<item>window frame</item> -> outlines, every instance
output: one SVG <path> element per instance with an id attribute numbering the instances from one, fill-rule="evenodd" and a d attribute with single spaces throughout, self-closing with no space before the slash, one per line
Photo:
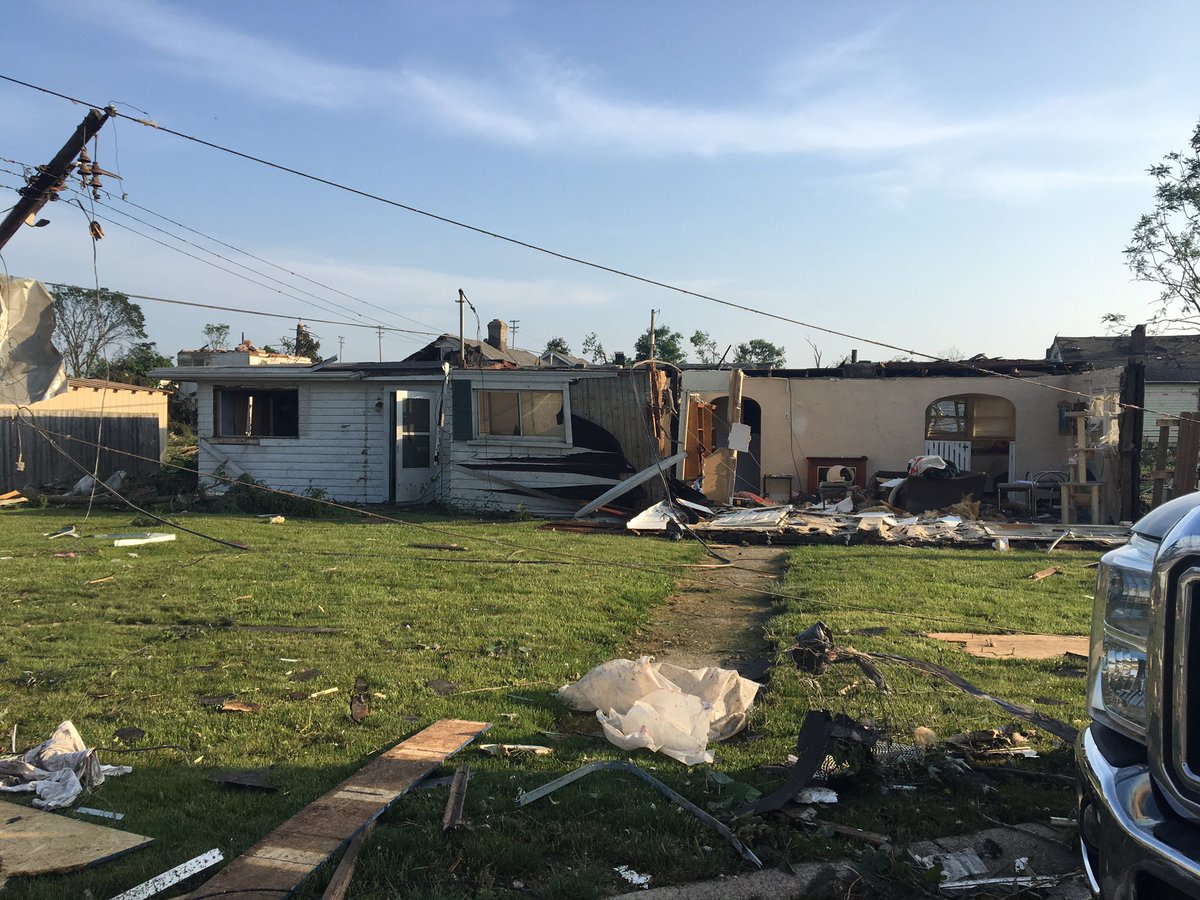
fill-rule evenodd
<path id="1" fill-rule="evenodd" d="M 214 385 L 212 389 L 212 439 L 216 442 L 257 444 L 263 439 L 278 440 L 298 440 L 300 436 L 301 414 L 299 386 L 259 387 L 248 387 L 244 385 Z M 224 408 L 228 400 L 228 395 L 240 395 L 250 402 L 257 396 L 290 394 L 294 397 L 295 413 L 294 433 L 225 434 L 221 432 Z M 276 426 L 276 405 L 271 403 L 272 429 Z M 252 421 L 248 415 L 247 426 L 252 428 Z"/>
<path id="2" fill-rule="evenodd" d="M 472 443 L 511 443 L 515 444 L 563 447 L 573 447 L 572 441 L 570 393 L 567 386 L 545 387 L 509 384 L 480 386 L 475 383 L 472 387 L 472 423 L 473 434 Z M 519 395 L 536 393 L 557 394 L 562 398 L 562 435 L 495 434 L 482 432 L 483 393 L 515 393 Z M 522 420 L 521 407 L 518 399 L 518 422 Z"/>

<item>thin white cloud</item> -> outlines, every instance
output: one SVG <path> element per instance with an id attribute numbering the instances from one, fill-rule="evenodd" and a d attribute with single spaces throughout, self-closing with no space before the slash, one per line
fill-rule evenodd
<path id="1" fill-rule="evenodd" d="M 357 110 L 383 107 L 410 112 L 415 104 L 445 128 L 522 146 L 566 146 L 649 155 L 780 154 L 807 152 L 885 152 L 916 148 L 996 130 L 1000 124 L 983 119 L 946 120 L 911 103 L 898 102 L 880 82 L 818 95 L 807 89 L 798 97 L 779 96 L 780 77 L 759 102 L 731 108 L 707 108 L 605 96 L 570 66 L 531 54 L 520 57 L 504 83 L 465 79 L 413 67 L 395 71 L 335 63 L 293 50 L 272 40 L 248 35 L 151 0 L 112 0 L 99 24 L 114 28 L 160 52 L 184 73 L 271 100 L 325 109 Z M 841 71 L 862 68 L 885 28 L 881 26 L 823 48 L 783 79 L 795 89 Z"/>

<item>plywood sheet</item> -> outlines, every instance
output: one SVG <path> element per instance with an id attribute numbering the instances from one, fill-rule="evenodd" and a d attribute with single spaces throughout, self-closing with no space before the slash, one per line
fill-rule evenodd
<path id="1" fill-rule="evenodd" d="M 319 868 L 420 780 L 490 727 L 487 723 L 443 719 L 390 749 L 286 821 L 188 896 L 196 897 L 235 892 L 240 900 L 277 900 L 291 895 L 314 870 Z"/>
<path id="2" fill-rule="evenodd" d="M 100 863 L 153 843 L 151 838 L 0 800 L 0 881 L 9 877 L 67 872 Z"/>
<path id="3" fill-rule="evenodd" d="M 960 644 L 963 650 L 975 656 L 987 658 L 1026 659 L 1050 659 L 1060 657 L 1067 653 L 1088 656 L 1089 638 L 1085 636 L 1070 636 L 1041 634 L 995 635 L 964 633 L 927 633 L 927 637 L 947 642 Z"/>

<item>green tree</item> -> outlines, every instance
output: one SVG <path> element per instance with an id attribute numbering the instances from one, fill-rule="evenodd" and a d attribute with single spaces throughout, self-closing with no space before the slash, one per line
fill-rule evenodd
<path id="1" fill-rule="evenodd" d="M 752 365 L 779 368 L 785 365 L 786 361 L 784 348 L 764 339 L 755 338 L 746 343 L 739 344 L 735 352 L 734 363 L 738 365 Z"/>
<path id="2" fill-rule="evenodd" d="M 63 284 L 50 284 L 49 289 L 53 296 L 56 321 L 53 341 L 63 355 L 68 375 L 78 377 L 87 377 L 103 364 L 105 358 L 112 359 L 137 341 L 146 339 L 144 314 L 138 305 L 130 301 L 126 294 L 103 288 L 97 289 Z"/>
<path id="3" fill-rule="evenodd" d="M 84 377 L 106 379 L 116 382 L 154 387 L 158 385 L 158 379 L 152 378 L 148 373 L 153 369 L 173 366 L 173 360 L 157 351 L 155 342 L 144 341 L 133 344 L 112 360 L 106 366 L 103 360 L 98 360 Z"/>
<path id="4" fill-rule="evenodd" d="M 594 363 L 608 363 L 608 357 L 601 342 L 600 341 L 596 332 L 590 332 L 585 337 L 582 344 L 582 352 L 584 356 Z"/>
<path id="5" fill-rule="evenodd" d="M 674 331 L 667 325 L 662 325 L 655 328 L 654 332 L 655 340 L 655 359 L 670 363 L 679 364 L 686 362 L 686 354 L 683 348 L 684 337 L 680 332 Z M 648 331 L 640 335 L 634 344 L 635 354 L 635 361 L 648 359 L 650 354 L 650 337 Z"/>
<path id="6" fill-rule="evenodd" d="M 298 323 L 294 335 L 283 335 L 280 340 L 284 353 L 291 356 L 308 357 L 314 364 L 323 361 L 319 353 L 320 343 L 318 338 L 309 331 L 305 325 Z"/>
<path id="7" fill-rule="evenodd" d="M 565 355 L 571 355 L 570 349 L 565 339 L 559 336 L 554 336 L 546 343 L 544 353 L 554 352 Z"/>
<path id="8" fill-rule="evenodd" d="M 203 333 L 206 343 L 204 348 L 211 351 L 220 352 L 228 350 L 228 342 L 230 326 L 224 323 L 218 324 L 209 323 L 204 326 Z"/>
<path id="9" fill-rule="evenodd" d="M 1161 163 L 1150 167 L 1147 173 L 1156 181 L 1154 210 L 1140 217 L 1134 228 L 1131 242 L 1124 252 L 1127 264 L 1137 279 L 1157 285 L 1161 288 L 1152 324 L 1200 325 L 1200 124 L 1197 125 L 1190 142 L 1190 151 L 1168 153 Z"/>
<path id="10" fill-rule="evenodd" d="M 695 349 L 699 360 L 703 364 L 713 365 L 719 362 L 720 356 L 716 342 L 712 340 L 708 332 L 696 330 L 689 340 Z"/>

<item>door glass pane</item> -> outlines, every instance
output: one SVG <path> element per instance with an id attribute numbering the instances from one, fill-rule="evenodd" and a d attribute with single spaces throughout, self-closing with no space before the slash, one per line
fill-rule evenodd
<path id="1" fill-rule="evenodd" d="M 430 429 L 430 406 L 431 402 L 428 398 L 406 397 L 401 400 L 401 432 L 405 434 L 423 433 L 427 434 Z"/>
<path id="2" fill-rule="evenodd" d="M 431 464 L 431 441 L 429 433 L 423 434 L 404 434 L 401 438 L 401 466 L 406 469 L 415 468 L 429 468 Z"/>

